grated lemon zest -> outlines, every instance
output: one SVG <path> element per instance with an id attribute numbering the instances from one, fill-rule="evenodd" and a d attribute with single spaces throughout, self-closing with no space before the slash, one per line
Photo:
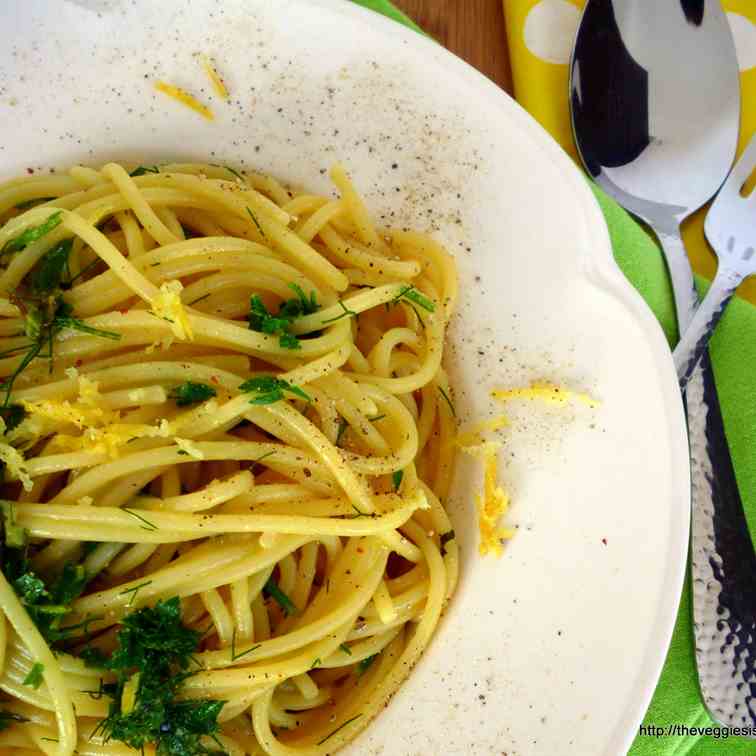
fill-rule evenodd
<path id="1" fill-rule="evenodd" d="M 25 459 L 21 452 L 8 444 L 4 443 L 0 443 L 0 460 L 5 466 L 7 472 L 12 479 L 16 479 L 20 481 L 25 491 L 30 491 L 33 486 L 33 482 L 28 472 Z"/>
<path id="2" fill-rule="evenodd" d="M 504 402 L 516 399 L 538 400 L 559 405 L 567 404 L 572 399 L 593 408 L 598 407 L 600 403 L 585 393 L 577 392 L 546 382 L 535 381 L 528 387 L 521 387 L 510 389 L 495 389 L 490 393 L 494 399 Z"/>
<path id="3" fill-rule="evenodd" d="M 218 96 L 225 100 L 229 100 L 229 92 L 223 80 L 218 73 L 213 61 L 203 54 L 198 57 L 205 72 L 209 79 L 214 90 Z"/>
<path id="4" fill-rule="evenodd" d="M 151 310 L 154 315 L 169 322 L 174 336 L 181 340 L 193 341 L 194 337 L 187 313 L 180 296 L 183 286 L 179 280 L 172 280 L 162 284 L 159 293 L 151 300 Z"/>
<path id="5" fill-rule="evenodd" d="M 495 432 L 509 425 L 509 419 L 504 415 L 499 415 L 488 420 L 480 421 L 473 424 L 466 430 L 461 432 L 455 437 L 454 442 L 458 447 L 472 446 L 481 443 L 483 432 Z"/>

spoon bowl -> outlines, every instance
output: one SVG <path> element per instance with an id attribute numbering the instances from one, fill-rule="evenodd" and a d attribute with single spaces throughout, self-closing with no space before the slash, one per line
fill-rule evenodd
<path id="1" fill-rule="evenodd" d="M 687 2 L 655 2 L 651 0 L 592 0 L 587 4 L 578 35 L 573 59 L 571 100 L 574 131 L 581 156 L 593 177 L 612 195 L 622 195 L 622 205 L 651 224 L 681 221 L 708 201 L 723 183 L 733 161 L 738 140 L 740 102 L 738 68 L 728 23 L 717 0 L 695 0 Z"/>

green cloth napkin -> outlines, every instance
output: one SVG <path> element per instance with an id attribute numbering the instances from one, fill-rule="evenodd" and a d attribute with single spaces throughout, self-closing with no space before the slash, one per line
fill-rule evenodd
<path id="1" fill-rule="evenodd" d="M 711 352 L 726 430 L 739 486 L 752 536 L 756 541 L 756 460 L 750 452 L 750 443 L 756 436 L 756 307 L 737 297 L 731 302 L 711 342 Z M 670 343 L 676 339 L 674 304 L 664 261 L 658 246 L 634 219 L 594 185 L 594 192 L 607 222 L 616 261 L 623 272 L 643 297 L 659 321 Z M 686 582 L 670 647 L 657 687 L 643 724 L 664 727 L 670 723 L 695 727 L 716 726 L 706 713 L 700 698 L 695 662 L 692 629 L 689 578 Z M 638 735 L 630 751 L 631 756 L 737 756 L 756 753 L 756 745 L 751 741 L 738 737 L 725 738 L 684 736 L 656 737 Z M 352 0 L 416 29 L 415 24 L 386 0 Z M 698 284 L 702 294 L 708 287 L 708 282 L 699 279 Z"/>

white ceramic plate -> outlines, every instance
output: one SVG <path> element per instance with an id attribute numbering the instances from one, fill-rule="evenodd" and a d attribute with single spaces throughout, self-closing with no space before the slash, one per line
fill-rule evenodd
<path id="1" fill-rule="evenodd" d="M 651 696 L 671 632 L 683 575 L 689 502 L 687 450 L 680 398 L 668 351 L 656 323 L 614 265 L 604 222 L 583 178 L 540 128 L 499 89 L 434 43 L 373 13 L 337 0 L 193 0 L 81 0 L 69 2 L 25 1 L 0 8 L 0 174 L 119 158 L 149 163 L 178 157 L 258 167 L 298 184 L 325 190 L 324 169 L 337 159 L 346 163 L 376 216 L 391 224 L 431 229 L 458 257 L 462 300 L 451 338 L 450 361 L 460 414 L 466 418 L 490 411 L 487 389 L 544 378 L 590 392 L 603 402 L 598 410 L 529 406 L 514 410 L 501 472 L 513 498 L 512 520 L 520 529 L 501 560 L 478 558 L 473 495 L 481 473 L 475 464 L 463 463 L 449 504 L 462 547 L 463 569 L 457 595 L 428 654 L 385 712 L 368 729 L 349 753 L 420 754 L 614 754 L 626 751 Z M 193 90 L 211 103 L 217 118 L 212 124 L 154 91 L 151 83 L 158 77 Z M 214 98 L 193 53 L 213 55 L 233 94 L 228 105 Z"/>

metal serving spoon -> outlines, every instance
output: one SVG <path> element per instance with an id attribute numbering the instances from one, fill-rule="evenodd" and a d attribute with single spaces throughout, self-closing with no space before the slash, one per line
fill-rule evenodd
<path id="1" fill-rule="evenodd" d="M 679 331 L 683 332 L 691 321 L 698 301 L 679 229 L 681 222 L 714 195 L 728 174 L 735 154 L 739 120 L 739 79 L 733 39 L 718 0 L 588 0 L 578 32 L 571 68 L 570 95 L 574 133 L 583 162 L 596 181 L 624 207 L 646 222 L 655 232 L 663 248 L 675 297 Z M 687 386 L 686 399 L 691 451 L 692 495 L 692 540 L 691 547 L 694 633 L 700 685 L 705 705 L 715 719 L 727 725 L 756 725 L 756 698 L 752 689 L 756 659 L 756 558 L 742 507 L 727 443 L 708 352 L 704 350 Z"/>

